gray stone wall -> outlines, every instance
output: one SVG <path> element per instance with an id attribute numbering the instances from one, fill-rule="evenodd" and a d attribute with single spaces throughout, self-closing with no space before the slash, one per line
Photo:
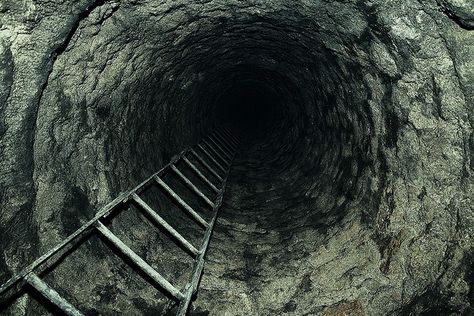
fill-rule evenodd
<path id="1" fill-rule="evenodd" d="M 192 309 L 216 315 L 253 314 L 391 314 L 472 314 L 473 154 L 474 47 L 473 6 L 468 0 L 338 1 L 141 1 L 83 1 L 9 0 L 0 2 L 0 268 L 2 282 L 84 223 L 99 207 L 164 165 L 170 157 L 211 130 L 219 122 L 223 93 L 241 81 L 254 80 L 272 88 L 280 100 L 275 121 L 258 138 L 247 140 L 231 176 L 227 198 L 211 245 L 201 291 Z M 98 240 L 93 241 L 48 279 L 85 311 L 104 313 L 142 314 L 164 310 L 165 299 L 142 281 L 128 277 L 126 268 Z M 163 239 L 133 214 L 123 216 L 111 225 L 158 267 L 182 282 L 186 279 L 167 263 L 186 260 L 178 254 L 163 254 Z M 40 313 L 38 305 L 22 297 L 10 310 L 14 314 Z M 195 234 L 190 225 L 181 228 Z M 85 274 L 73 272 L 78 266 Z"/>

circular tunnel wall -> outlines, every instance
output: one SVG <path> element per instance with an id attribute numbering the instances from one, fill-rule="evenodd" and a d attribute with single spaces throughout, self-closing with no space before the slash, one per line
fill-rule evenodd
<path id="1" fill-rule="evenodd" d="M 242 142 L 231 172 L 225 200 L 213 238 L 200 291 L 191 311 L 218 315 L 238 311 L 249 314 L 378 314 L 467 312 L 471 309 L 472 156 L 472 49 L 473 35 L 461 21 L 469 21 L 469 11 L 444 1 L 439 4 L 407 1 L 395 8 L 388 2 L 288 2 L 262 3 L 230 1 L 221 2 L 87 1 L 73 4 L 27 3 L 28 10 L 12 2 L 0 5 L 7 31 L 0 33 L 3 65 L 0 76 L 6 91 L 2 91 L 2 152 L 7 159 L 3 161 L 1 234 L 3 239 L 1 267 L 7 276 L 25 266 L 91 218 L 97 209 L 168 162 L 171 157 L 219 126 L 226 125 Z M 158 296 L 142 282 L 131 286 L 123 276 L 125 268 L 103 254 L 99 241 L 89 241 L 87 251 L 80 253 L 48 280 L 62 291 L 75 293 L 69 299 L 86 311 L 101 313 L 111 311 L 142 314 L 167 310 L 166 297 Z M 126 242 L 137 243 L 146 258 L 181 283 L 186 277 L 163 262 L 182 262 L 188 269 L 193 265 L 180 255 L 167 252 L 162 239 L 143 240 L 147 232 L 137 216 L 124 216 L 114 227 L 131 235 Z M 28 301 L 11 307 L 18 313 L 32 313 L 38 306 Z M 70 270 L 98 260 L 80 280 Z M 77 281 L 82 291 L 70 287 L 71 279 Z M 462 20 L 452 20 L 457 11 L 462 12 Z M 179 229 L 193 233 L 184 223 Z M 81 295 L 83 289 L 96 295 Z"/>

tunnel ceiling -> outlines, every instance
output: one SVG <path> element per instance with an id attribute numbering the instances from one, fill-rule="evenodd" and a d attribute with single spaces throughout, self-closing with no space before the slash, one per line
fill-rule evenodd
<path id="1" fill-rule="evenodd" d="M 0 236 L 0 282 L 32 261 L 93 216 L 97 209 L 168 162 L 171 157 L 221 124 L 228 126 L 243 140 L 209 256 L 211 262 L 202 281 L 203 289 L 192 310 L 220 314 L 242 311 L 248 314 L 393 314 L 453 313 L 472 312 L 473 168 L 474 138 L 472 134 L 474 89 L 474 10 L 465 0 L 339 1 L 155 1 L 151 0 L 91 1 L 6 0 L 0 2 Z M 141 284 L 129 288 L 112 261 L 103 259 L 98 267 L 90 268 L 86 275 L 96 277 L 101 286 L 83 281 L 80 286 L 96 295 L 79 298 L 84 309 L 102 312 L 98 306 L 140 314 L 162 308 L 165 300 L 150 293 Z M 89 252 L 79 255 L 50 281 L 62 287 L 79 278 L 66 267 L 82 266 L 100 255 L 100 247 L 93 243 Z M 133 231 L 135 241 L 145 233 L 136 218 L 125 218 L 118 226 Z M 141 245 L 157 258 L 161 246 L 157 242 Z M 20 314 L 35 307 L 25 304 L 14 308 Z M 165 259 L 179 261 L 180 257 L 163 255 Z"/>

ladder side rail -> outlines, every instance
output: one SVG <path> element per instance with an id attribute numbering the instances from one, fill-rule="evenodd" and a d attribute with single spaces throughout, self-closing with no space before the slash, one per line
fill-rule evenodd
<path id="1" fill-rule="evenodd" d="M 202 275 L 204 264 L 204 260 L 209 244 L 210 240 L 216 220 L 217 220 L 218 212 L 222 204 L 231 163 L 228 168 L 220 191 L 217 198 L 214 209 L 214 215 L 209 226 L 206 231 L 202 243 L 199 256 L 196 260 L 193 269 L 191 280 L 187 285 L 185 289 L 185 295 L 184 299 L 180 302 L 176 316 L 185 316 L 189 307 L 189 305 L 193 296 L 196 292 Z M 234 153 L 232 161 L 235 155 Z"/>

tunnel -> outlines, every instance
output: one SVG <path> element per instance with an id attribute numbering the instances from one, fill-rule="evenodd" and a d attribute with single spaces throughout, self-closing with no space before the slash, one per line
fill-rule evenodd
<path id="1" fill-rule="evenodd" d="M 119 194 L 127 191 L 167 164 L 173 157 L 221 127 L 229 131 L 239 142 L 210 244 L 198 292 L 188 311 L 189 315 L 467 315 L 474 313 L 474 177 L 473 101 L 474 97 L 474 7 L 469 0 L 406 0 L 396 1 L 325 0 L 271 1 L 241 0 L 76 0 L 0 1 L 0 285 L 70 235 Z M 99 238 L 93 235 L 44 276 L 44 280 L 87 315 L 172 315 L 177 305 L 130 268 Z M 114 233 L 177 285 L 182 287 L 193 261 L 133 211 L 120 213 L 109 223 Z M 39 297 L 22 293 L 0 309 L 5 315 L 48 315 L 56 311 Z M 156 190 L 148 193 L 156 208 L 163 210 L 186 239 L 196 240 L 199 231 Z"/>

